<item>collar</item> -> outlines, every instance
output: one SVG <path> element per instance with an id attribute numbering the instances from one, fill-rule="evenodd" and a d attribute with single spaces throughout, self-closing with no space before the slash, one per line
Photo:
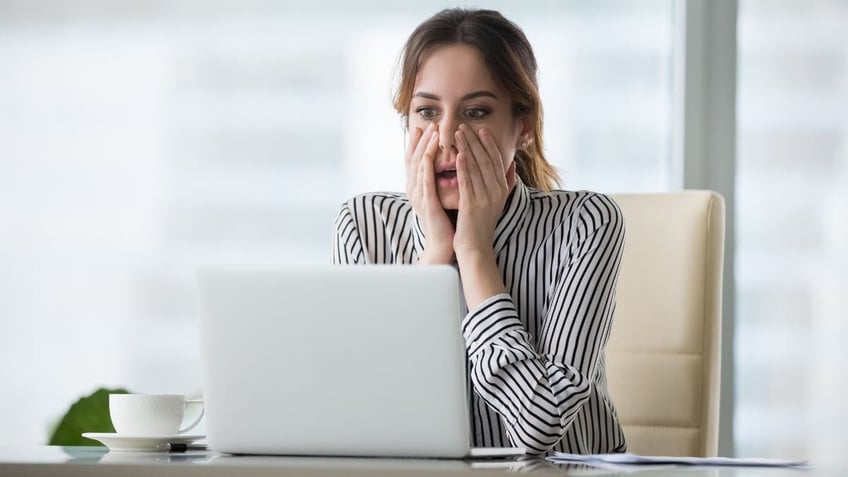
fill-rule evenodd
<path id="1" fill-rule="evenodd" d="M 493 239 L 493 243 L 494 251 L 497 256 L 504 247 L 505 247 L 516 231 L 520 229 L 524 221 L 526 216 L 525 212 L 530 202 L 530 194 L 526 185 L 524 185 L 520 178 L 516 175 L 516 184 L 508 197 L 502 213 L 497 223 Z M 424 247 L 425 235 L 423 231 L 417 214 L 415 214 L 413 225 L 413 237 L 416 254 L 420 257 L 423 252 Z"/>

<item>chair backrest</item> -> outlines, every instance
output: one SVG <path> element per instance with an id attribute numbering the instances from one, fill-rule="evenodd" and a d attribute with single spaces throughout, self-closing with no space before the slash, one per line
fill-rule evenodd
<path id="1" fill-rule="evenodd" d="M 612 195 L 624 213 L 626 227 L 626 239 L 618 285 L 616 314 L 606 353 L 608 384 L 628 441 L 628 451 L 648 455 L 693 456 L 715 456 L 717 452 L 720 379 L 720 334 L 725 211 L 723 197 L 711 191 L 685 191 L 672 193 Z"/>

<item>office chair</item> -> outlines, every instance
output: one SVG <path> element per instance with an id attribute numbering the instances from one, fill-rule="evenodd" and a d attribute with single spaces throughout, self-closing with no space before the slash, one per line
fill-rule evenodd
<path id="1" fill-rule="evenodd" d="M 690 456 L 713 456 L 717 455 L 720 379 L 720 339 L 724 234 L 724 201 L 720 195 L 709 191 L 684 191 L 672 193 L 612 195 L 623 211 L 626 224 L 626 238 L 618 285 L 616 313 L 606 353 L 608 385 L 628 442 L 628 452 L 649 455 Z"/>

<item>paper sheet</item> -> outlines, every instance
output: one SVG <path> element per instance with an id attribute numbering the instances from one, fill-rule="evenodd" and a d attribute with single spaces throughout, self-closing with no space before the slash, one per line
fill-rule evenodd
<path id="1" fill-rule="evenodd" d="M 809 466 L 808 461 L 758 458 L 737 458 L 715 457 L 706 458 L 686 457 L 645 456 L 628 453 L 606 454 L 594 454 L 586 455 L 562 453 L 558 452 L 547 458 L 554 463 L 577 462 L 589 465 L 595 464 L 628 466 L 637 465 L 675 465 L 698 466 L 733 466 L 756 467 L 798 467 Z"/>

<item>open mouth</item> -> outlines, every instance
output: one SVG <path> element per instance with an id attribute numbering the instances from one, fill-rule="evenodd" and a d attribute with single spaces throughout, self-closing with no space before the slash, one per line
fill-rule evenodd
<path id="1" fill-rule="evenodd" d="M 436 174 L 438 178 L 447 179 L 452 179 L 456 178 L 456 169 L 454 168 L 448 168 Z"/>

